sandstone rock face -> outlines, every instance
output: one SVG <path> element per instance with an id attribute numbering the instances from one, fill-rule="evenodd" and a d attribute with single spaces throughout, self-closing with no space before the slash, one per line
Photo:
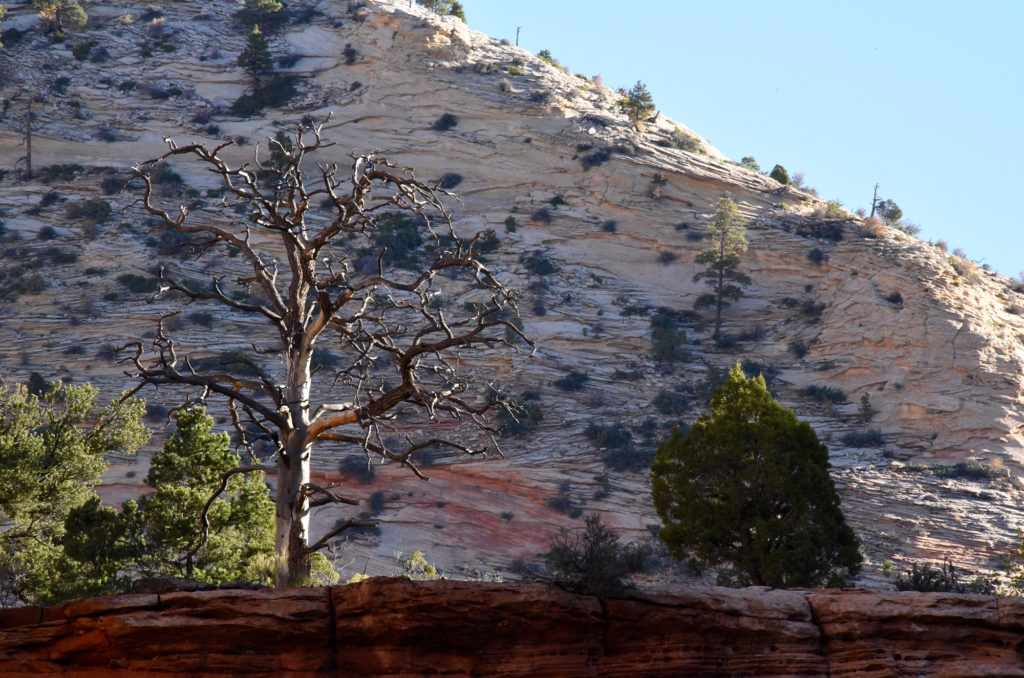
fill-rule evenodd
<path id="1" fill-rule="evenodd" d="M 229 590 L 125 596 L 68 602 L 60 607 L 0 610 L 0 674 L 13 678 L 59 674 L 71 676 L 353 676 L 472 675 L 568 678 L 578 676 L 1018 676 L 1024 674 L 1018 648 L 1024 617 L 1021 600 L 945 594 L 780 591 L 764 589 L 701 588 L 670 595 L 601 599 L 575 595 L 541 584 L 502 585 L 462 582 L 413 582 L 403 579 L 371 579 L 359 584 L 333 588 L 256 591 Z"/>
<path id="2" fill-rule="evenodd" d="M 147 335 L 171 299 L 149 304 L 116 281 L 125 272 L 149 276 L 161 246 L 133 204 L 135 193 L 104 194 L 127 167 L 165 151 L 164 139 L 237 142 L 224 153 L 235 162 L 250 160 L 255 142 L 334 113 L 324 131 L 337 143 L 330 157 L 344 165 L 349 149 L 382 148 L 430 181 L 458 174 L 454 220 L 461 235 L 494 228 L 501 244 L 488 261 L 505 281 L 522 291 L 525 329 L 538 343 L 537 355 L 465 355 L 465 369 L 513 394 L 538 393 L 544 417 L 533 434 L 504 440 L 505 460 L 440 459 L 427 485 L 386 464 L 363 486 L 337 466 L 350 450 L 321 448 L 314 459 L 320 480 L 384 493 L 383 530 L 340 547 L 339 566 L 383 575 L 395 572 L 380 555 L 421 549 L 445 571 L 506 572 L 514 558 L 531 558 L 582 511 L 598 512 L 629 537 L 640 541 L 656 521 L 644 472 L 608 470 L 605 456 L 583 433 L 590 423 L 627 426 L 640 447 L 650 451 L 675 419 L 692 420 L 704 407 L 695 391 L 712 372 L 742 361 L 771 375 L 772 389 L 827 441 L 848 519 L 863 539 L 868 560 L 864 582 L 879 583 L 881 562 L 948 556 L 971 569 L 994 569 L 1024 520 L 1020 499 L 1024 438 L 1024 297 L 1010 281 L 890 228 L 871 233 L 857 219 L 826 229 L 823 200 L 732 164 L 684 125 L 661 116 L 637 132 L 615 105 L 618 94 L 403 0 L 370 0 L 363 9 L 342 0 L 322 0 L 302 19 L 269 36 L 281 70 L 301 78 L 289 106 L 247 119 L 226 111 L 250 83 L 235 61 L 245 39 L 230 3 L 164 2 L 161 18 L 142 20 L 147 3 L 92 7 L 93 26 L 60 45 L 32 30 L 36 20 L 26 3 L 10 7 L 4 26 L 29 31 L 0 52 L 3 96 L 13 102 L 0 119 L 0 169 L 13 169 L 24 152 L 25 92 L 34 92 L 33 165 L 37 171 L 75 162 L 83 168 L 48 181 L 21 181 L 13 170 L 0 183 L 0 207 L 11 238 L 0 249 L 6 280 L 28 278 L 45 265 L 43 285 L 0 299 L 0 375 L 10 384 L 32 373 L 93 381 L 110 397 L 134 385 L 107 349 Z M 749 221 L 744 271 L 755 281 L 725 319 L 737 346 L 717 348 L 703 319 L 686 316 L 688 360 L 666 366 L 651 359 L 651 315 L 658 307 L 688 313 L 702 288 L 692 281 L 702 231 L 719 196 L 731 193 Z M 177 332 L 184 344 L 209 352 L 246 348 L 266 331 L 256 324 L 217 318 L 208 326 L 183 321 Z M 112 502 L 140 493 L 146 456 L 116 463 L 102 492 Z M 208 174 L 179 166 L 190 192 L 181 198 L 207 219 L 222 219 Z M 99 225 L 66 216 L 68 207 L 91 197 L 109 200 L 115 215 Z M 989 476 L 946 477 L 939 466 L 981 457 Z M 684 414 L 661 414 L 652 403 L 663 390 L 693 401 Z M 212 255 L 198 262 L 175 262 L 187 276 L 202 281 L 218 272 Z M 590 377 L 580 391 L 564 392 L 552 383 L 574 370 Z M 71 48 L 92 39 L 104 58 L 77 61 Z M 839 389 L 843 399 L 819 402 L 804 394 L 814 385 Z M 524 262 L 542 256 L 557 268 L 550 275 L 532 275 Z M 686 152 L 669 143 L 676 127 L 704 152 Z M 314 537 L 342 515 L 330 508 L 316 518 Z M 145 393 L 155 403 L 178 405 L 184 393 Z M 53 247 L 78 254 L 74 264 L 54 264 Z M 874 416 L 863 422 L 857 403 L 867 394 Z M 433 128 L 446 112 L 458 120 L 449 130 Z M 882 442 L 854 435 L 877 428 Z M 137 17 L 130 26 L 117 21 L 126 11 Z M 162 441 L 164 419 L 152 419 Z M 456 309 L 471 299 L 445 299 Z"/>

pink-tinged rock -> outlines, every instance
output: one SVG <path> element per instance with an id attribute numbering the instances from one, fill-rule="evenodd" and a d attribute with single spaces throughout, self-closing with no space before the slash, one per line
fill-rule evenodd
<path id="1" fill-rule="evenodd" d="M 328 589 L 228 590 L 113 597 L 70 602 L 60 607 L 0 611 L 0 677 L 25 678 L 58 674 L 83 678 L 130 676 L 368 676 L 471 675 L 512 677 L 635 676 L 1024 676 L 1024 667 L 1018 647 L 1024 640 L 1024 599 L 961 595 L 855 591 L 823 592 L 698 588 L 665 595 L 638 594 L 609 599 L 575 595 L 547 585 L 371 579 L 359 584 Z"/>
<path id="2" fill-rule="evenodd" d="M 602 651 L 605 624 L 600 604 L 596 598 L 571 595 L 559 589 L 539 584 L 496 584 L 442 581 L 418 583 L 400 579 L 369 580 L 357 585 L 334 588 L 333 597 L 336 613 L 338 666 L 353 675 L 398 676 L 434 673 L 441 675 L 546 676 L 595 675 Z"/>
<path id="3" fill-rule="evenodd" d="M 824 637 L 830 676 L 1014 676 L 1024 676 L 1024 668 L 1017 647 L 1024 638 L 1021 634 L 1019 607 L 1010 624 L 1001 623 L 999 609 L 1004 601 L 990 596 L 903 592 L 857 592 L 811 593 L 807 597 Z"/>
<path id="4" fill-rule="evenodd" d="M 638 596 L 632 599 L 611 599 L 604 602 L 608 623 L 605 654 L 601 662 L 602 676 L 733 676 L 737 675 L 766 676 L 823 675 L 827 672 L 827 662 L 821 647 L 821 637 L 803 592 L 755 588 L 747 589 L 710 588 L 694 590 L 668 596 Z"/>

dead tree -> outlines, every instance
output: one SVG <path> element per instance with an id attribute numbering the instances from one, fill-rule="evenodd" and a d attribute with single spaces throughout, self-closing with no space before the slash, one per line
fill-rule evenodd
<path id="1" fill-rule="evenodd" d="M 310 482 L 310 461 L 316 447 L 326 443 L 358 450 L 371 462 L 400 463 L 422 478 L 416 454 L 437 445 L 475 456 L 497 448 L 491 410 L 505 406 L 485 384 L 475 383 L 457 368 L 469 352 L 526 339 L 511 321 L 518 314 L 512 294 L 475 255 L 481 236 L 460 240 L 442 200 L 447 193 L 421 181 L 380 154 L 353 155 L 349 172 L 326 157 L 332 144 L 321 138 L 322 126 L 298 128 L 294 140 L 268 139 L 273 162 L 263 162 L 258 147 L 254 161 L 234 168 L 220 156 L 227 143 L 210 149 L 198 144 L 179 147 L 168 139 L 169 151 L 132 169 L 143 185 L 140 205 L 159 222 L 157 227 L 187 235 L 189 257 L 219 256 L 219 272 L 203 290 L 163 267 L 156 301 L 174 291 L 188 304 L 219 305 L 227 318 L 246 323 L 251 346 L 216 363 L 172 339 L 166 319 L 181 309 L 163 312 L 151 347 L 136 342 L 131 360 L 141 385 L 177 385 L 198 388 L 203 399 L 219 396 L 226 400 L 239 440 L 248 445 L 261 438 L 273 443 L 276 478 L 276 541 L 278 586 L 301 581 L 310 572 L 310 556 L 354 521 L 347 521 L 313 541 L 308 531 L 310 509 L 332 503 L 356 504 L 356 500 Z M 223 191 L 220 220 L 192 213 L 185 207 L 163 208 L 150 173 L 169 158 L 189 160 L 216 174 Z M 450 312 L 444 308 L 440 287 L 469 301 Z M 410 241 L 425 240 L 415 256 L 399 252 L 396 233 Z M 475 436 L 430 434 L 439 419 L 451 420 L 443 429 Z M 316 351 L 333 351 L 332 361 L 322 360 Z M 253 321 L 266 332 L 252 335 Z"/>

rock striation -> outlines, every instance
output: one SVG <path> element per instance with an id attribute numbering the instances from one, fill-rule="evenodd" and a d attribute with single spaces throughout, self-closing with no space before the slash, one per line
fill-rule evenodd
<path id="1" fill-rule="evenodd" d="M 899 231 L 868 226 L 851 215 L 829 221 L 824 200 L 733 164 L 686 126 L 661 115 L 639 132 L 617 108 L 615 91 L 404 0 L 321 0 L 269 37 L 279 72 L 296 77 L 297 94 L 284 106 L 249 117 L 231 116 L 229 107 L 250 85 L 235 60 L 246 39 L 232 3 L 94 4 L 90 26 L 58 45 L 38 31 L 30 3 L 10 3 L 3 27 L 24 32 L 0 51 L 0 147 L 0 208 L 7 233 L 0 249 L 0 287 L 41 276 L 0 301 L 0 376 L 10 384 L 31 375 L 92 381 L 110 398 L 132 386 L 110 348 L 152 334 L 155 319 L 171 302 L 149 303 L 117 281 L 125 272 L 146 277 L 165 255 L 129 191 L 116 194 L 127 167 L 165 151 L 164 138 L 236 144 L 225 151 L 233 161 L 250 160 L 254 145 L 305 120 L 324 121 L 342 164 L 349 149 L 380 148 L 427 179 L 455 181 L 454 221 L 461 235 L 492 229 L 501 245 L 487 257 L 501 277 L 522 292 L 524 326 L 540 347 L 535 356 L 466 356 L 465 369 L 512 394 L 535 393 L 544 418 L 526 435 L 504 440 L 505 460 L 438 459 L 428 485 L 384 464 L 370 481 L 339 468 L 349 450 L 321 449 L 314 460 L 320 480 L 385 494 L 381 534 L 359 537 L 340 561 L 362 564 L 373 555 L 422 550 L 443 569 L 509 573 L 512 560 L 533 557 L 558 529 L 590 510 L 637 541 L 656 523 L 643 470 L 617 470 L 585 434 L 589 424 L 621 425 L 648 454 L 676 420 L 692 420 L 704 407 L 698 393 L 715 373 L 739 361 L 769 376 L 778 398 L 810 423 L 828 444 L 848 519 L 862 538 L 868 558 L 867 581 L 880 583 L 882 563 L 946 557 L 975 570 L 996 568 L 1024 520 L 1021 499 L 1024 452 L 1024 287 Z M 742 264 L 754 282 L 725 320 L 733 345 L 717 346 L 701 317 L 692 315 L 700 236 L 717 199 L 731 193 L 747 218 L 751 247 Z M 177 328 L 183 342 L 213 352 L 247 349 L 260 328 L 217 317 Z M 687 359 L 666 365 L 653 360 L 651 322 L 660 307 L 682 318 Z M 208 176 L 183 167 L 179 200 L 211 219 L 224 219 Z M 102 491 L 111 502 L 142 492 L 146 456 L 116 461 Z M 33 179 L 20 180 L 28 92 L 33 93 Z M 186 276 L 204 282 L 217 272 L 213 254 L 198 262 L 174 262 Z M 109 202 L 113 216 L 99 222 L 72 210 L 92 198 Z M 562 391 L 554 382 L 575 371 L 590 378 L 579 391 Z M 945 473 L 968 458 L 980 458 L 982 475 Z M 145 393 L 157 407 L 177 405 L 184 394 Z M 655 404 L 663 392 L 686 407 L 666 414 Z M 340 516 L 327 510 L 314 527 L 321 532 Z M 542 257 L 553 271 L 538 276 L 528 264 Z M 166 420 L 157 410 L 152 420 L 159 444 Z M 47 178 L 43 169 L 81 166 Z M 392 574 L 375 559 L 370 573 Z M 474 301 L 454 296 L 444 301 L 455 306 Z M 870 418 L 858 410 L 868 395 Z M 458 124 L 436 125 L 447 114 Z"/>
<path id="2" fill-rule="evenodd" d="M 449 581 L 413 582 L 399 577 L 330 588 L 249 591 L 229 590 L 129 595 L 68 602 L 58 607 L 0 610 L 0 674 L 12 678 L 42 675 L 93 676 L 355 676 L 472 675 L 568 678 L 579 676 L 906 676 L 1024 676 L 1019 644 L 1024 627 L 1024 599 L 944 594 L 701 588 L 668 595 L 637 595 L 604 599 L 572 594 L 544 584 L 493 584 Z"/>

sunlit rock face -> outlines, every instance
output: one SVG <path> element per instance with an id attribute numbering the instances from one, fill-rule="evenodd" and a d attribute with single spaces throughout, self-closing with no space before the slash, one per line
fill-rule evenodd
<path id="1" fill-rule="evenodd" d="M 61 45 L 33 30 L 36 19 L 28 8 L 11 7 L 3 25 L 27 32 L 0 52 L 6 111 L 0 119 L 0 203 L 6 228 L 0 286 L 41 274 L 43 289 L 28 284 L 0 301 L 0 368 L 7 383 L 26 380 L 31 372 L 94 382 L 110 397 L 133 385 L 107 348 L 145 337 L 173 300 L 146 301 L 116 281 L 126 272 L 144 275 L 166 258 L 197 280 L 208 280 L 222 262 L 211 256 L 194 263 L 159 254 L 160 244 L 135 206 L 136 187 L 116 194 L 127 167 L 165 151 L 164 137 L 213 144 L 232 138 L 224 157 L 242 163 L 266 137 L 328 118 L 323 132 L 336 143 L 326 157 L 344 164 L 350 151 L 379 148 L 426 180 L 444 181 L 459 198 L 449 203 L 460 235 L 493 229 L 501 245 L 485 258 L 502 280 L 521 291 L 524 330 L 538 343 L 536 354 L 495 352 L 461 356 L 463 369 L 517 397 L 530 392 L 542 417 L 531 432 L 502 439 L 504 459 L 470 460 L 448 455 L 427 469 L 428 484 L 388 464 L 362 482 L 338 468 L 350 450 L 324 447 L 313 458 L 318 477 L 364 497 L 381 490 L 381 531 L 339 543 L 334 559 L 345 577 L 355 572 L 394 574 L 394 555 L 422 549 L 443 571 L 508 577 L 513 559 L 533 559 L 559 528 L 577 526 L 582 512 L 599 512 L 628 539 L 647 539 L 656 523 L 643 464 L 616 464 L 623 450 L 595 445 L 585 431 L 592 423 L 629 429 L 635 449 L 651 451 L 675 420 L 690 421 L 704 409 L 699 388 L 712 372 L 743 361 L 752 373 L 764 371 L 777 398 L 811 423 L 830 449 L 844 508 L 868 555 L 863 583 L 881 584 L 880 563 L 947 556 L 971 568 L 994 568 L 1024 520 L 1019 508 L 1024 358 L 1024 299 L 1012 282 L 895 230 L 825 216 L 825 201 L 734 165 L 687 127 L 660 114 L 636 131 L 616 105 L 619 93 L 406 2 L 324 2 L 269 35 L 279 71 L 297 76 L 297 93 L 286 106 L 241 119 L 226 112 L 251 84 L 236 60 L 246 40 L 231 3 L 167 2 L 157 18 L 144 4 L 93 8 L 90 26 Z M 732 346 L 715 346 L 706 315 L 692 315 L 693 300 L 707 288 L 693 281 L 702 234 L 717 200 L 731 194 L 746 217 L 750 244 L 741 267 L 754 281 L 723 318 Z M 177 331 L 186 343 L 210 352 L 246 348 L 260 325 L 216 317 L 209 325 L 183 321 Z M 686 358 L 666 365 L 652 359 L 652 320 L 661 306 L 677 315 Z M 231 219 L 207 191 L 218 188 L 210 175 L 179 166 L 188 192 L 177 197 L 206 219 Z M 146 471 L 146 456 L 115 461 L 102 492 L 110 502 L 138 494 Z M 32 182 L 17 179 L 25 130 L 27 93 L 33 91 Z M 95 197 L 109 202 L 113 213 L 98 225 L 73 207 Z M 979 457 L 984 475 L 934 470 Z M 345 514 L 328 508 L 314 520 L 314 535 Z M 554 383 L 575 372 L 589 377 L 578 390 L 564 390 Z M 174 406 L 184 394 L 146 393 L 153 403 Z M 667 414 L 661 394 L 689 405 Z M 78 255 L 71 264 L 51 255 L 54 247 Z M 467 300 L 454 295 L 444 300 L 455 313 Z M 651 586 L 682 575 L 665 573 L 648 580 Z M 166 418 L 151 421 L 162 442 Z M 80 61 L 80 43 L 96 42 Z M 865 394 L 871 417 L 861 416 Z"/>

